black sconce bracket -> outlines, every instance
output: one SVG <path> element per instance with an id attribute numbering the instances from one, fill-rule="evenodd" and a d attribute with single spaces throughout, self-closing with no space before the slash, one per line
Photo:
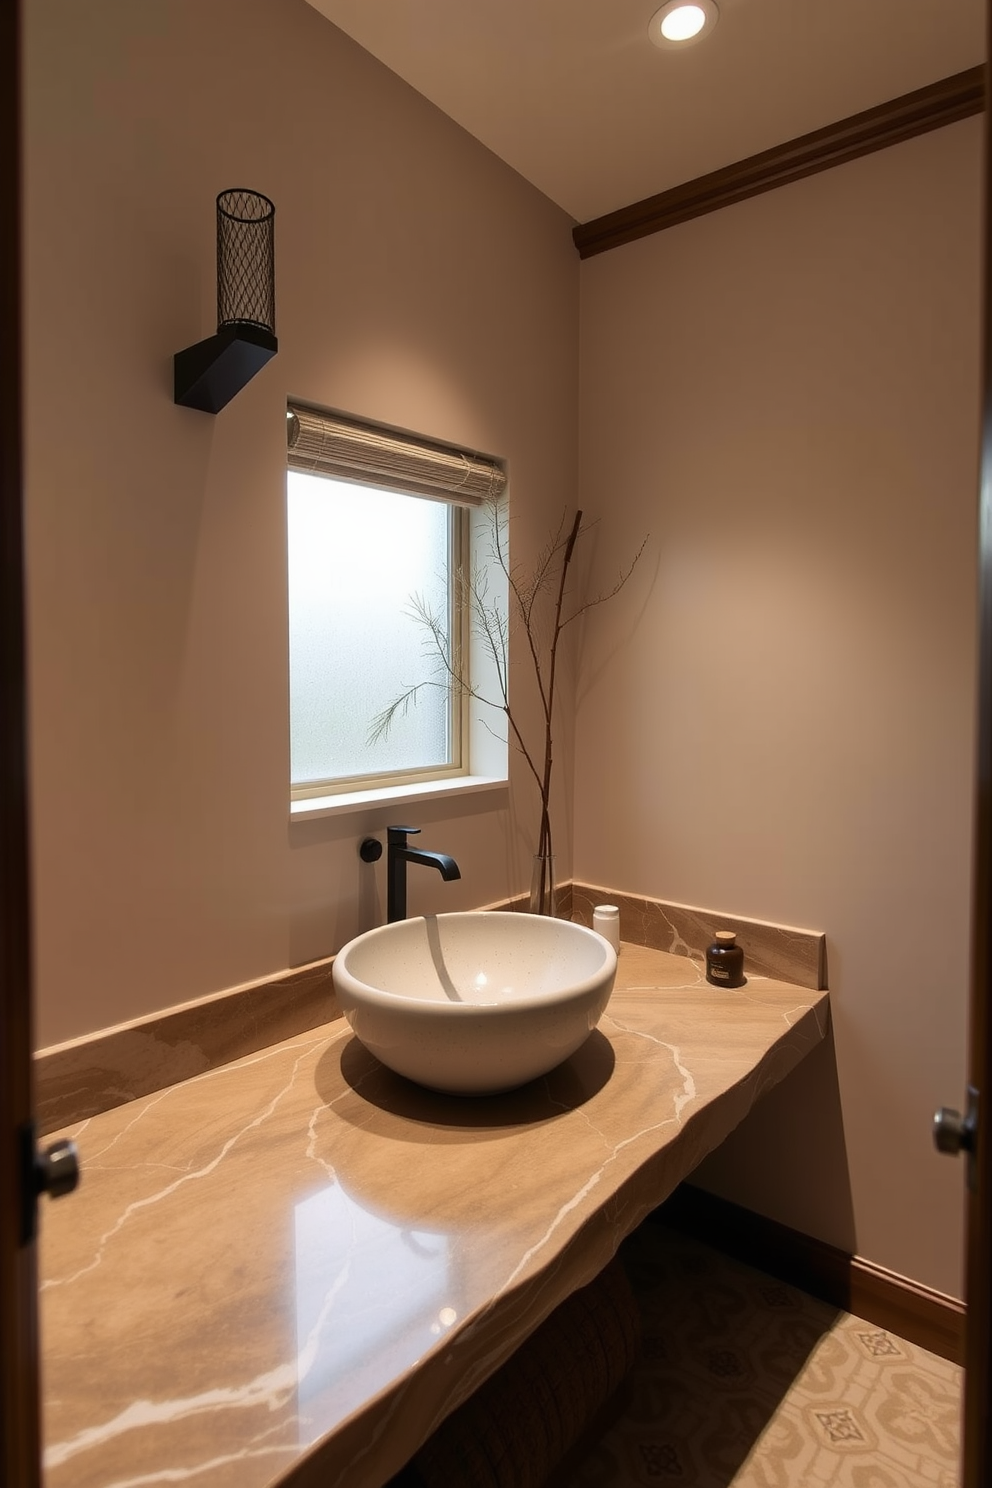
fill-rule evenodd
<path id="1" fill-rule="evenodd" d="M 231 401 L 279 350 L 275 334 L 274 205 L 268 197 L 245 188 L 234 188 L 221 192 L 216 199 L 217 225 L 217 334 L 174 355 L 174 403 L 215 414 Z"/>
<path id="2" fill-rule="evenodd" d="M 225 326 L 214 335 L 176 354 L 174 358 L 174 397 L 177 404 L 216 414 L 236 395 L 278 351 L 277 338 L 268 330 L 247 324 Z"/>

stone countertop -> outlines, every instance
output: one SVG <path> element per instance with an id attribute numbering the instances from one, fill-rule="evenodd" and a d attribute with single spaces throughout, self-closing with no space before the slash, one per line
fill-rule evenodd
<path id="1" fill-rule="evenodd" d="M 514 1093 L 474 1100 L 431 1094 L 395 1077 L 367 1054 L 341 1019 L 65 1129 L 79 1144 L 84 1179 L 76 1195 L 43 1208 L 40 1255 L 46 1488 L 135 1488 L 162 1483 L 257 1488 L 275 1482 L 326 1488 L 378 1488 L 568 1294 L 597 1275 L 624 1238 L 826 1034 L 828 994 L 757 976 L 738 992 L 710 987 L 690 959 L 625 943 L 608 1012 L 581 1050 L 549 1075 Z"/>

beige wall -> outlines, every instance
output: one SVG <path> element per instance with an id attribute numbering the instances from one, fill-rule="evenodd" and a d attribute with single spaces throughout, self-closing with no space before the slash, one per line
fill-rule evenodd
<path id="1" fill-rule="evenodd" d="M 959 1292 L 961 1171 L 930 1152 L 929 1112 L 963 1090 L 972 709 L 977 388 L 978 121 L 961 124 L 587 262 L 579 273 L 564 215 L 299 0 L 50 0 L 27 7 L 28 508 L 39 1043 L 47 1044 L 330 953 L 359 927 L 357 840 L 396 812 L 288 827 L 282 407 L 288 393 L 478 447 L 509 459 L 519 557 L 533 550 L 575 490 L 577 376 L 581 370 L 582 494 L 606 573 L 650 530 L 651 550 L 626 592 L 587 623 L 572 774 L 569 727 L 561 731 L 560 854 L 568 871 L 572 779 L 576 873 L 589 881 L 827 930 L 837 1051 L 809 1060 L 707 1167 L 704 1181 L 745 1203 L 947 1291 Z M 172 405 L 171 354 L 213 331 L 213 196 L 237 183 L 276 200 L 279 355 L 217 419 Z M 418 809 L 425 842 L 459 857 L 461 884 L 411 874 L 412 910 L 470 907 L 523 885 L 535 799 L 517 769 L 511 810 L 502 798 Z"/>
<path id="2" fill-rule="evenodd" d="M 964 1086 L 974 666 L 978 398 L 980 122 L 956 125 L 585 262 L 582 272 L 580 463 L 583 500 L 617 513 L 600 537 L 605 556 L 618 555 L 650 529 L 652 566 L 590 624 L 577 721 L 575 873 L 596 883 L 827 931 L 837 1059 L 809 1060 L 706 1167 L 700 1179 L 725 1195 L 933 1286 L 960 1295 L 962 1170 L 932 1152 L 928 1126 L 935 1105 L 960 1099 Z"/>
<path id="3" fill-rule="evenodd" d="M 287 393 L 492 452 L 509 461 L 517 556 L 526 558 L 575 491 L 578 268 L 565 215 L 300 0 L 42 0 L 27 7 L 27 455 L 38 1040 L 42 1046 L 331 953 L 358 928 L 359 838 L 396 817 L 396 809 L 289 828 L 284 504 L 284 410 Z M 235 184 L 263 191 L 276 201 L 278 357 L 216 418 L 172 404 L 172 354 L 215 330 L 214 195 Z M 449 886 L 427 872 L 410 873 L 411 910 L 476 906 L 524 886 L 537 827 L 534 795 L 518 773 L 514 811 L 504 796 L 402 811 L 424 827 L 423 843 L 455 854 L 464 876 Z"/>

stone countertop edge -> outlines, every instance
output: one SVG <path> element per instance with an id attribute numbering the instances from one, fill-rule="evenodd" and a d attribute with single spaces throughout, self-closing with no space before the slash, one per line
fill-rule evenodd
<path id="1" fill-rule="evenodd" d="M 281 971 L 35 1052 L 36 1120 L 41 1136 L 323 1025 L 340 1015 L 332 985 L 333 955 L 292 969 Z M 750 973 L 817 990 L 826 987 L 826 937 L 821 933 L 633 895 L 579 882 L 567 883 L 568 915 L 591 926 L 595 904 L 614 901 L 620 907 L 622 940 L 690 958 L 702 969 L 706 948 L 717 928 L 735 928 Z M 523 899 L 482 906 L 486 909 L 527 908 Z"/>
<path id="2" fill-rule="evenodd" d="M 433 1095 L 385 1071 L 338 1021 L 64 1129 L 79 1143 L 84 1181 L 73 1197 L 44 1209 L 40 1250 L 46 1488 L 113 1488 L 154 1471 L 220 1488 L 377 1488 L 410 1458 L 438 1423 L 488 1377 L 566 1296 L 596 1276 L 631 1230 L 827 1035 L 828 993 L 755 976 L 739 991 L 712 988 L 686 957 L 624 944 L 616 988 L 598 1030 L 557 1070 L 517 1092 L 475 1100 Z"/>

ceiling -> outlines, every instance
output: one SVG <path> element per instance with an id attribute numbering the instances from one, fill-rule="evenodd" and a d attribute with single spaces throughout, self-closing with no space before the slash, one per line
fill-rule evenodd
<path id="1" fill-rule="evenodd" d="M 709 36 L 681 50 L 659 50 L 648 41 L 647 24 L 662 0 L 479 0 L 308 0 L 316 9 L 445 112 L 581 223 L 985 61 L 985 0 L 717 0 L 721 18 Z"/>

